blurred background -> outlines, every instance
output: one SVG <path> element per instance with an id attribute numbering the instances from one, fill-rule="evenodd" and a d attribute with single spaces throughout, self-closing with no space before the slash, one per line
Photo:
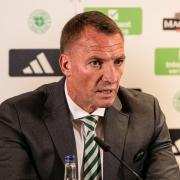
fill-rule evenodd
<path id="1" fill-rule="evenodd" d="M 173 142 L 173 150 L 180 165 L 180 4 L 179 0 L 160 0 L 156 1 L 134 0 L 58 0 L 33 0 L 29 1 L 25 0 L 7 0 L 2 2 L 1 0 L 0 5 L 0 15 L 1 19 L 0 24 L 0 103 L 6 99 L 19 94 L 36 89 L 40 85 L 52 82 L 57 81 L 61 78 L 62 74 L 59 69 L 58 63 L 59 51 L 59 44 L 61 31 L 65 23 L 73 16 L 78 13 L 86 11 L 95 10 L 101 11 L 113 19 L 122 30 L 125 36 L 126 64 L 125 72 L 120 85 L 130 88 L 134 88 L 153 95 L 157 97 L 167 120 Z"/>

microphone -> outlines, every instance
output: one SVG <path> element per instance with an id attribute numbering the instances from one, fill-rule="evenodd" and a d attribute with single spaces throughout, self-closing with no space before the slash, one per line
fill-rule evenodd
<path id="1" fill-rule="evenodd" d="M 102 151 L 109 152 L 111 155 L 112 153 L 112 156 L 116 158 L 122 165 L 123 163 L 123 166 L 127 168 L 133 175 L 134 173 L 134 176 L 136 176 L 138 180 L 144 180 L 133 170 L 121 159 L 115 154 L 111 151 L 111 147 L 98 137 L 96 137 L 98 136 L 94 137 L 94 139 L 99 146 L 104 150 Z"/>

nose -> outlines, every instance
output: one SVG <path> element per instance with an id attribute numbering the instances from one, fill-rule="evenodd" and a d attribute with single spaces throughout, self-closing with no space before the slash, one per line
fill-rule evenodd
<path id="1" fill-rule="evenodd" d="M 117 82 L 119 75 L 119 73 L 117 69 L 114 64 L 107 64 L 103 69 L 103 73 L 102 80 L 105 82 L 109 83 L 113 83 Z"/>

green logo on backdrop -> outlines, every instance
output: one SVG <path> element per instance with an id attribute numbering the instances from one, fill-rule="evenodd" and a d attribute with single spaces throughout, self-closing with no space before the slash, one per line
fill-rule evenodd
<path id="1" fill-rule="evenodd" d="M 36 10 L 31 13 L 29 17 L 28 24 L 31 30 L 37 33 L 45 33 L 49 28 L 51 24 L 51 19 L 49 15 L 46 11 L 42 10 L 38 9 L 40 10 Z"/>
<path id="2" fill-rule="evenodd" d="M 155 74 L 158 75 L 180 75 L 180 48 L 157 48 L 155 51 Z"/>
<path id="3" fill-rule="evenodd" d="M 175 95 L 173 99 L 173 105 L 175 109 L 179 112 L 180 112 L 180 91 L 178 91 Z"/>
<path id="4" fill-rule="evenodd" d="M 116 22 L 119 27 L 120 27 L 123 32 L 123 34 L 130 35 L 138 35 L 142 33 L 142 9 L 140 8 L 94 8 L 88 7 L 84 9 L 85 12 L 88 11 L 96 10 L 101 12 L 107 15 Z"/>

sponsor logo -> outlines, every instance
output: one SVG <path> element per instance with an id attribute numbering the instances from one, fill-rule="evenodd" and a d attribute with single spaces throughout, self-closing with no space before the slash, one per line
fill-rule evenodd
<path id="1" fill-rule="evenodd" d="M 178 163 L 180 164 L 180 129 L 169 129 L 170 134 L 172 141 L 172 149 L 174 154 L 176 158 Z"/>
<path id="2" fill-rule="evenodd" d="M 99 11 L 105 14 L 115 21 L 117 24 L 121 29 L 123 33 L 123 34 L 128 35 L 137 35 L 142 34 L 142 9 L 140 8 L 94 8 L 88 7 L 84 9 L 84 11 L 88 11 L 95 10 Z"/>
<path id="3" fill-rule="evenodd" d="M 180 112 L 180 91 L 178 91 L 175 95 L 173 99 L 173 105 L 176 111 L 179 112 Z"/>
<path id="4" fill-rule="evenodd" d="M 35 32 L 39 34 L 47 32 L 47 31 L 50 27 L 51 23 L 51 19 L 49 14 L 46 11 L 38 9 L 38 10 L 33 11 L 30 15 L 28 20 L 28 24 L 30 28 L 33 32 Z"/>
<path id="5" fill-rule="evenodd" d="M 157 48 L 155 51 L 155 74 L 158 75 L 180 75 L 180 48 Z"/>
<path id="6" fill-rule="evenodd" d="M 174 18 L 164 18 L 163 21 L 163 30 L 177 30 L 175 31 L 180 32 L 180 12 L 177 13 L 176 12 Z"/>
<path id="7" fill-rule="evenodd" d="M 59 56 L 59 49 L 35 49 L 37 50 L 31 49 L 13 49 L 9 51 L 9 64 L 10 64 L 9 68 L 9 72 L 10 76 L 60 76 L 62 75 L 62 71 L 61 73 L 58 62 Z"/>

